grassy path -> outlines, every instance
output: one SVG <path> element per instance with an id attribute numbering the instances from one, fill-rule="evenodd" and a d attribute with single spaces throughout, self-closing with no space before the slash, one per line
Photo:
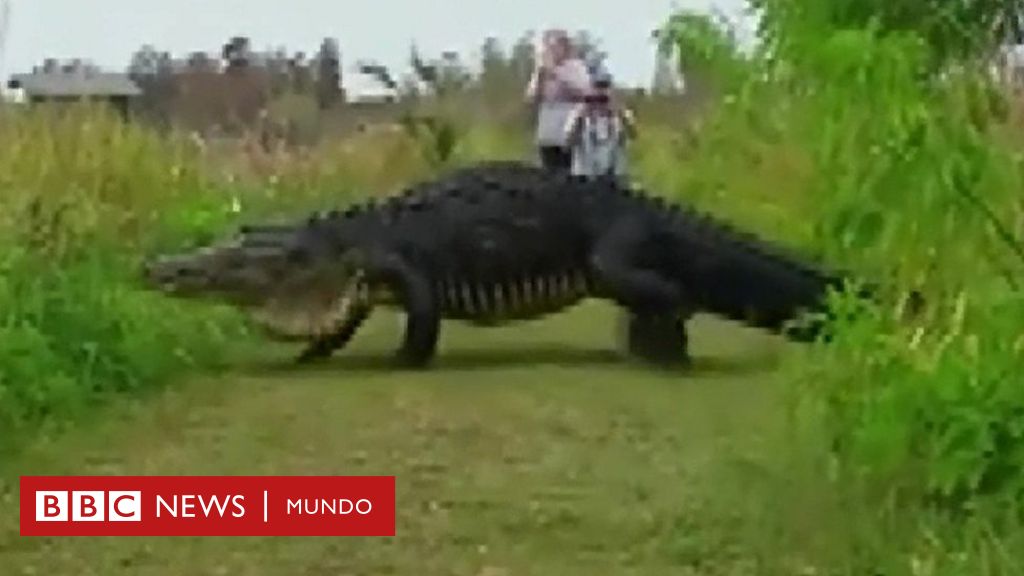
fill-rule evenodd
<path id="1" fill-rule="evenodd" d="M 549 321 L 506 330 L 483 330 L 446 325 L 439 364 L 429 372 L 395 374 L 379 366 L 399 337 L 394 318 L 376 317 L 348 350 L 326 365 L 298 370 L 284 365 L 292 350 L 281 350 L 220 379 L 196 380 L 130 406 L 118 406 L 84 429 L 33 449 L 4 468 L 0 507 L 0 575 L 329 575 L 384 574 L 434 575 L 753 574 L 728 544 L 735 520 L 722 513 L 712 469 L 723 459 L 767 454 L 779 421 L 775 363 L 783 347 L 775 338 L 710 319 L 698 318 L 691 335 L 698 366 L 689 374 L 656 373 L 624 363 L 612 354 L 614 317 L 606 307 L 590 305 Z M 216 538 L 22 539 L 17 535 L 16 474 L 393 474 L 397 476 L 398 537 L 389 539 Z"/>

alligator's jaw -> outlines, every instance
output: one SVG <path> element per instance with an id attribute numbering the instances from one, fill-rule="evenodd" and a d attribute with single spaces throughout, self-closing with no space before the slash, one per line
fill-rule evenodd
<path id="1" fill-rule="evenodd" d="M 275 339 L 285 341 L 301 341 L 322 338 L 336 331 L 353 317 L 357 307 L 373 307 L 376 303 L 371 291 L 360 275 L 353 279 L 336 296 L 325 299 L 310 297 L 303 298 L 273 299 L 260 306 L 247 309 L 249 317 L 269 336 Z"/>
<path id="2" fill-rule="evenodd" d="M 271 304 L 248 311 L 250 318 L 268 336 L 274 339 L 287 342 L 314 339 L 328 333 L 347 319 L 353 306 L 352 298 L 339 297 L 322 310 L 308 307 L 300 308 Z"/>
<path id="3" fill-rule="evenodd" d="M 290 341 L 318 339 L 339 329 L 354 315 L 357 307 L 371 307 L 378 303 L 378 294 L 372 293 L 365 279 L 365 271 L 356 263 L 320 258 L 307 252 L 304 258 L 293 260 L 293 253 L 304 254 L 290 234 L 274 230 L 275 236 L 268 239 L 258 235 L 265 232 L 249 230 L 246 237 L 198 249 L 188 253 L 159 256 L 143 264 L 143 278 L 148 286 L 175 298 L 220 302 L 235 308 L 250 319 L 267 336 L 277 340 Z"/>

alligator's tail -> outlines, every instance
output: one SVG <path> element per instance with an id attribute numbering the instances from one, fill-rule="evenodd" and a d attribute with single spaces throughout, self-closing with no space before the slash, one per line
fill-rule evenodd
<path id="1" fill-rule="evenodd" d="M 751 235 L 736 231 L 703 215 L 684 210 L 676 213 L 673 235 L 676 245 L 673 252 L 679 255 L 675 265 L 684 284 L 703 310 L 755 327 L 779 333 L 798 341 L 809 341 L 826 335 L 821 330 L 827 325 L 828 295 L 830 291 L 856 290 L 855 296 L 874 301 L 878 295 L 876 287 L 842 273 L 822 270 Z"/>

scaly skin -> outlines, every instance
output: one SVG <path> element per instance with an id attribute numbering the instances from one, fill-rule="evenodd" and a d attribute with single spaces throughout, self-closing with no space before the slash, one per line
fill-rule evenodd
<path id="1" fill-rule="evenodd" d="M 394 306 L 406 311 L 406 332 L 397 356 L 407 366 L 425 366 L 434 356 L 442 319 L 469 321 L 482 326 L 497 326 L 559 312 L 589 297 L 615 302 L 629 312 L 629 350 L 636 356 L 660 363 L 687 362 L 685 320 L 698 311 L 714 313 L 799 340 L 814 338 L 814 330 L 788 331 L 785 325 L 805 311 L 821 310 L 828 288 L 841 288 L 842 279 L 775 252 L 755 238 L 734 231 L 690 209 L 670 204 L 614 180 L 584 180 L 513 162 L 492 162 L 454 171 L 386 199 L 316 216 L 295 225 L 245 227 L 232 241 L 191 254 L 161 258 L 147 265 L 146 279 L 167 293 L 183 297 L 216 297 L 245 308 L 276 336 L 311 342 L 299 358 L 306 361 L 325 357 L 344 347 L 376 306 Z"/>

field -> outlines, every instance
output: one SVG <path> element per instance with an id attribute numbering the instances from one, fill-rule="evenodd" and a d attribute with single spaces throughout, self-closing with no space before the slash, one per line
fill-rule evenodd
<path id="1" fill-rule="evenodd" d="M 761 334 L 702 317 L 695 330 L 696 372 L 689 374 L 662 374 L 621 362 L 614 349 L 614 316 L 606 306 L 585 306 L 567 315 L 519 329 L 487 332 L 454 326 L 446 335 L 437 371 L 396 377 L 381 366 L 397 335 L 395 318 L 379 317 L 348 353 L 325 366 L 295 371 L 287 366 L 287 349 L 218 378 L 200 378 L 139 403 L 109 411 L 77 434 L 35 447 L 16 463 L 16 473 L 188 474 L 396 474 L 399 516 L 394 539 L 45 539 L 19 540 L 15 516 L 6 514 L 0 536 L 1 560 L 12 574 L 550 574 L 755 574 L 752 558 L 729 532 L 739 527 L 738 502 L 731 505 L 713 475 L 729 465 L 769 473 L 761 459 L 781 429 L 774 367 L 782 351 L 778 342 Z"/>
<path id="2" fill-rule="evenodd" d="M 597 302 L 541 322 L 492 331 L 446 324 L 439 366 L 423 373 L 395 373 L 384 364 L 398 337 L 396 318 L 378 317 L 352 348 L 325 365 L 298 369 L 287 362 L 293 350 L 261 341 L 231 309 L 172 301 L 138 288 L 139 261 L 147 255 L 206 241 L 243 222 L 294 216 L 391 191 L 459 164 L 529 155 L 528 133 L 500 117 L 461 115 L 459 98 L 425 104 L 435 130 L 382 129 L 272 153 L 234 142 L 203 146 L 185 135 L 122 122 L 99 110 L 0 109 L 0 511 L 0 565 L 4 574 L 792 574 L 977 575 L 1024 574 L 1024 393 L 1024 299 L 1024 111 L 1019 97 L 983 73 L 975 40 L 992 27 L 988 14 L 955 14 L 956 28 L 886 9 L 804 10 L 817 0 L 767 1 L 762 37 L 773 57 L 741 54 L 714 20 L 681 12 L 666 23 L 666 46 L 684 53 L 709 105 L 697 111 L 637 100 L 641 134 L 631 151 L 636 179 L 654 193 L 689 203 L 803 256 L 881 284 L 881 300 L 869 306 L 836 296 L 829 341 L 799 346 L 704 315 L 692 327 L 697 365 L 668 374 L 626 362 L 615 353 L 615 311 Z M 398 477 L 398 536 L 392 539 L 22 539 L 16 532 L 17 475 L 48 473 L 243 474 L 390 473 Z M 906 294 L 924 295 L 917 315 L 905 315 Z M 925 1 L 906 4 L 930 15 Z"/>

